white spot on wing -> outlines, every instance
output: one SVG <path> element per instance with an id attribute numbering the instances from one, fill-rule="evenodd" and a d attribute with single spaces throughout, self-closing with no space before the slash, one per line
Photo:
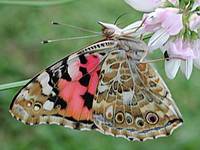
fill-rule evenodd
<path id="1" fill-rule="evenodd" d="M 77 58 L 78 55 L 75 53 L 71 55 L 70 55 L 67 61 L 68 65 L 70 62 L 70 61 L 77 60 L 78 56 Z M 76 58 L 76 59 L 75 60 L 75 58 Z"/>
<path id="2" fill-rule="evenodd" d="M 53 88 L 50 86 L 48 82 L 49 82 L 50 78 L 49 74 L 46 72 L 41 73 L 38 77 L 39 78 L 37 78 L 40 83 L 42 87 L 42 90 L 43 94 L 47 95 L 51 95 L 49 94 L 51 93 Z"/>
<path id="3" fill-rule="evenodd" d="M 43 104 L 43 108 L 46 110 L 51 111 L 53 109 L 54 105 L 54 103 L 48 100 L 49 101 L 47 101 Z"/>
<path id="4" fill-rule="evenodd" d="M 69 64 L 70 64 L 68 67 L 68 72 L 72 80 L 76 80 L 79 75 L 80 77 L 79 71 L 80 73 L 79 68 L 79 61 L 78 56 L 77 58 L 73 58 L 70 62 Z"/>
<path id="5" fill-rule="evenodd" d="M 123 100 L 123 103 L 127 105 L 129 105 L 133 103 L 133 99 L 132 101 L 133 97 L 133 93 L 134 95 L 133 91 L 128 91 L 130 92 L 123 92 L 122 96 Z"/>
<path id="6" fill-rule="evenodd" d="M 98 89 L 100 93 L 103 92 L 108 89 L 108 86 L 106 85 L 99 85 Z"/>
<path id="7" fill-rule="evenodd" d="M 29 95 L 28 90 L 22 90 L 18 96 L 17 99 L 21 98 L 21 97 L 26 100 L 29 100 Z"/>
<path id="8" fill-rule="evenodd" d="M 169 106 L 169 110 L 171 110 L 176 116 L 177 113 L 172 105 Z"/>
<path id="9" fill-rule="evenodd" d="M 39 124 L 46 124 L 49 118 L 49 116 L 40 116 L 39 121 L 40 119 Z"/>
<path id="10" fill-rule="evenodd" d="M 57 63 L 51 67 L 51 70 L 55 70 L 54 71 L 60 68 L 62 64 L 62 61 L 61 61 Z"/>
<path id="11" fill-rule="evenodd" d="M 29 115 L 27 112 L 22 106 L 18 105 L 14 105 L 13 110 L 12 109 L 14 115 L 12 116 L 20 116 L 20 119 L 24 121 L 25 123 L 27 119 L 28 119 Z"/>
<path id="12" fill-rule="evenodd" d="M 113 105 L 112 105 L 108 107 L 106 111 L 106 115 L 107 119 L 112 119 L 113 117 Z"/>

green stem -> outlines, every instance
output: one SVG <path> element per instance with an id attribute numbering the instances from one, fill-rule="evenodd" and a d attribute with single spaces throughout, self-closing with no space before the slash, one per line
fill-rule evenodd
<path id="1" fill-rule="evenodd" d="M 44 6 L 55 5 L 67 3 L 74 1 L 72 0 L 61 0 L 47 1 L 42 0 L 44 1 L 10 1 L 6 0 L 8 1 L 0 1 L 0 4 L 13 5 L 20 5 L 35 6 Z"/>
<path id="2" fill-rule="evenodd" d="M 27 84 L 30 80 L 30 79 L 26 80 L 10 83 L 4 84 L 2 84 L 0 86 L 0 91 L 2 91 L 14 88 L 23 86 Z"/>

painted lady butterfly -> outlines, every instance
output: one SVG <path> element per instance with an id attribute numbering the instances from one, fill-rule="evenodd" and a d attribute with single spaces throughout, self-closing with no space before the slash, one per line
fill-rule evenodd
<path id="1" fill-rule="evenodd" d="M 171 96 L 170 92 L 160 76 L 150 64 L 142 62 L 147 52 L 147 48 L 143 41 L 133 38 L 128 32 L 131 30 L 121 29 L 114 25 L 100 22 L 103 27 L 104 40 L 97 42 L 75 53 L 68 56 L 49 67 L 36 76 L 24 87 L 20 91 L 14 98 L 10 107 L 10 113 L 18 120 L 28 125 L 45 124 L 56 124 L 75 129 L 86 130 L 96 130 L 108 135 L 112 135 L 118 137 L 123 137 L 130 140 L 134 140 L 143 141 L 148 139 L 152 139 L 171 134 L 173 130 L 181 125 L 183 120 L 179 111 Z"/>

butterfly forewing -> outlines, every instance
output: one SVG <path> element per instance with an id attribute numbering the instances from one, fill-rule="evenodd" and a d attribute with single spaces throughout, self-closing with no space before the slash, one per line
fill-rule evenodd
<path id="1" fill-rule="evenodd" d="M 102 62 L 105 58 L 110 50 L 115 46 L 115 42 L 107 40 L 107 41 L 98 42 L 78 52 L 68 56 L 60 61 L 51 66 L 39 74 L 34 78 L 24 87 L 20 91 L 15 97 L 10 107 L 10 111 L 13 116 L 17 119 L 25 123 L 30 125 L 46 123 L 62 125 L 68 127 L 81 129 L 85 129 L 94 128 L 92 120 L 92 110 L 93 98 L 95 94 L 97 85 L 99 80 L 99 74 Z"/>

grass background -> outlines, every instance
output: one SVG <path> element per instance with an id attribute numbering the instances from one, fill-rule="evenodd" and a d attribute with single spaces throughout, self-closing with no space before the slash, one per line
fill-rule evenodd
<path id="1" fill-rule="evenodd" d="M 71 52 L 81 48 L 99 39 L 97 38 L 58 42 L 41 46 L 40 41 L 47 38 L 52 39 L 67 37 L 89 35 L 87 33 L 72 29 L 64 26 L 60 27 L 54 27 L 50 24 L 51 20 L 55 20 L 98 31 L 102 30 L 96 22 L 100 20 L 103 21 L 113 23 L 117 17 L 123 13 L 128 12 L 129 14 L 121 19 L 118 23 L 121 27 L 140 18 L 142 14 L 136 12 L 124 3 L 123 0 L 75 0 L 72 2 L 60 5 L 45 6 L 41 7 L 21 5 L 10 5 L 0 4 L 0 84 L 22 80 L 30 78 L 49 65 L 65 56 Z M 57 126 L 50 126 L 46 125 L 40 126 L 27 126 L 19 122 L 12 118 L 8 111 L 12 98 L 19 89 L 19 88 L 0 92 L 0 149 L 5 150 L 21 150 L 25 149 L 38 150 L 42 149 L 57 150 L 74 150 L 78 149 L 93 150 L 111 149 L 120 150 L 138 149 L 169 150 L 178 150 L 199 149 L 200 145 L 200 91 L 200 71 L 195 69 L 194 70 L 190 80 L 187 82 L 183 75 L 179 73 L 175 80 L 168 80 L 164 74 L 163 63 L 161 62 L 155 64 L 158 70 L 168 85 L 179 108 L 183 115 L 185 121 L 183 126 L 175 131 L 172 136 L 140 143 L 136 142 L 130 142 L 120 138 L 114 138 L 110 136 L 106 136 L 96 132 L 86 132 L 77 131 Z M 158 57 L 158 52 L 153 56 Z"/>

